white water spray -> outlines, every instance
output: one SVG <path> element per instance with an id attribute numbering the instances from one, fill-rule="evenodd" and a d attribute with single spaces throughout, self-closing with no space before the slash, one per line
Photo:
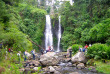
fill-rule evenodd
<path id="1" fill-rule="evenodd" d="M 70 4 L 73 5 L 74 1 L 73 3 L 73 0 L 70 0 Z"/>
<path id="2" fill-rule="evenodd" d="M 53 36 L 52 32 L 51 23 L 50 15 L 46 15 L 46 22 L 45 35 L 45 49 L 48 50 L 48 46 L 52 46 L 53 44 Z"/>
<path id="3" fill-rule="evenodd" d="M 59 16 L 59 24 L 58 33 L 58 37 L 57 35 L 58 39 L 57 50 L 58 53 L 60 50 L 60 46 L 61 34 L 61 16 Z"/>

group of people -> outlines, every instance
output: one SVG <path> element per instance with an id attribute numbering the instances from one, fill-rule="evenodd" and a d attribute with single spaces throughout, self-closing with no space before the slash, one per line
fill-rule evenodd
<path id="1" fill-rule="evenodd" d="M 89 44 L 89 46 L 87 44 L 82 48 L 79 47 L 79 52 L 86 52 L 88 47 L 92 47 L 91 46 L 91 44 Z"/>
<path id="2" fill-rule="evenodd" d="M 47 48 L 46 52 L 54 51 L 53 46 L 52 44 L 52 46 L 48 46 L 48 50 Z"/>
<path id="3" fill-rule="evenodd" d="M 30 54 L 26 51 L 28 50 L 24 51 L 23 55 L 24 59 L 24 61 L 26 61 Z M 18 58 L 18 62 L 20 63 L 21 59 L 21 52 L 20 50 L 17 54 Z M 33 55 L 33 60 L 35 60 L 35 49 L 31 51 L 32 57 Z"/>
<path id="4" fill-rule="evenodd" d="M 53 44 L 52 46 L 48 46 L 48 48 L 46 50 L 42 49 L 41 50 L 42 55 L 43 54 L 49 52 L 54 51 Z"/>

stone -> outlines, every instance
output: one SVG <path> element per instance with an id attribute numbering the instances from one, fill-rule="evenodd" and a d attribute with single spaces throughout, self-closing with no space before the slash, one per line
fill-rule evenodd
<path id="1" fill-rule="evenodd" d="M 86 63 L 87 61 L 86 57 L 85 56 L 84 52 L 79 52 L 75 54 L 71 59 L 72 63 L 78 63 L 78 62 L 82 63 Z"/>
<path id="2" fill-rule="evenodd" d="M 78 64 L 73 64 L 73 67 L 76 67 L 77 65 Z"/>
<path id="3" fill-rule="evenodd" d="M 59 62 L 58 56 L 55 56 L 55 52 L 47 52 L 46 54 L 42 55 L 41 54 L 40 60 L 41 64 L 45 66 L 53 66 L 58 64 Z"/>
<path id="4" fill-rule="evenodd" d="M 48 67 L 50 70 L 50 72 L 55 72 L 55 71 L 54 67 L 50 66 Z"/>
<path id="5" fill-rule="evenodd" d="M 36 71 L 38 70 L 38 67 L 34 67 L 33 70 Z"/>
<path id="6" fill-rule="evenodd" d="M 66 66 L 71 67 L 73 66 L 71 62 L 68 62 Z"/>
<path id="7" fill-rule="evenodd" d="M 54 74 L 62 74 L 58 71 L 55 71 Z"/>
<path id="8" fill-rule="evenodd" d="M 71 72 L 73 73 L 68 73 L 71 74 L 80 74 L 77 72 Z"/>
<path id="9" fill-rule="evenodd" d="M 89 71 L 93 72 L 97 72 L 96 68 L 93 66 L 88 67 L 92 70 Z"/>
<path id="10" fill-rule="evenodd" d="M 84 63 L 81 63 L 77 65 L 77 69 L 84 69 L 85 68 Z"/>
<path id="11" fill-rule="evenodd" d="M 71 58 L 65 58 L 64 61 L 67 62 L 71 61 Z"/>
<path id="12" fill-rule="evenodd" d="M 32 65 L 36 67 L 41 66 L 41 63 L 39 61 L 33 60 L 31 61 Z"/>

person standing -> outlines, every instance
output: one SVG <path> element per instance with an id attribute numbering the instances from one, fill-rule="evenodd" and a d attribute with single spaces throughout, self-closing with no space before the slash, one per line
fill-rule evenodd
<path id="1" fill-rule="evenodd" d="M 33 56 L 33 60 L 35 60 L 35 49 L 31 51 Z"/>
<path id="2" fill-rule="evenodd" d="M 51 49 L 51 51 L 54 51 L 53 46 L 52 44 Z"/>
<path id="3" fill-rule="evenodd" d="M 27 56 L 26 52 L 28 51 L 24 51 L 24 61 L 28 60 L 27 59 Z"/>
<path id="4" fill-rule="evenodd" d="M 41 49 L 40 51 L 43 56 L 44 53 L 44 49 Z"/>
<path id="5" fill-rule="evenodd" d="M 20 59 L 21 61 L 20 56 L 21 52 L 20 50 L 17 54 L 18 58 L 18 62 L 20 63 Z"/>

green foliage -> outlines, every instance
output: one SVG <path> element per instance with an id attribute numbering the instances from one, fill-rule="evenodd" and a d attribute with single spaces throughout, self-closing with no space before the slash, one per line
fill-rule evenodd
<path id="1" fill-rule="evenodd" d="M 107 1 L 109 0 L 93 0 L 95 1 L 91 0 L 87 1 L 88 0 L 78 0 L 80 1 L 74 0 L 74 4 L 71 6 L 69 2 L 65 2 L 60 8 L 59 11 L 61 15 L 61 22 L 63 29 L 64 27 L 64 32 L 62 36 L 62 40 L 61 43 L 63 47 L 64 48 L 69 46 L 73 44 L 78 44 L 89 43 L 87 44 L 91 43 L 95 43 L 98 42 L 110 44 L 110 38 L 109 40 L 110 34 L 110 23 L 109 25 L 110 21 L 110 2 Z"/>
<path id="2" fill-rule="evenodd" d="M 100 59 L 110 59 L 110 53 L 109 46 L 105 45 L 107 44 L 95 43 L 97 44 L 94 44 L 90 47 L 87 49 L 87 55 L 89 58 Z"/>
<path id="3" fill-rule="evenodd" d="M 25 1 L 17 0 L 18 1 L 14 0 L 12 3 L 12 0 L 8 1 L 9 0 L 4 0 L 0 1 L 0 15 L 1 13 L 0 20 L 0 31 L 1 35 L 0 38 L 0 42 L 3 42 L 5 46 L 7 45 L 9 47 L 13 47 L 14 52 L 15 51 L 19 51 L 30 50 L 32 49 L 32 44 L 27 38 L 29 37 L 35 42 L 39 44 L 41 44 L 42 40 L 41 39 L 43 36 L 43 32 L 45 25 L 45 17 L 46 11 L 38 8 L 33 4 L 35 0 L 28 1 L 30 0 Z"/>
<path id="4" fill-rule="evenodd" d="M 74 54 L 79 50 L 79 46 L 81 48 L 84 46 L 81 45 L 76 44 L 72 45 L 72 50 L 74 53 Z"/>
<path id="5" fill-rule="evenodd" d="M 105 20 L 100 23 L 96 25 L 92 28 L 91 29 L 89 33 L 92 40 L 95 41 L 104 42 L 102 43 L 106 42 L 106 41 L 110 36 L 110 19 L 107 19 Z M 109 42 L 108 41 L 108 43 L 109 43 Z"/>
<path id="6" fill-rule="evenodd" d="M 19 11 L 22 19 L 23 20 L 23 24 L 21 25 L 17 25 L 22 27 L 20 27 L 20 28 L 22 32 L 23 32 L 29 35 L 30 38 L 35 42 L 40 45 L 42 43 L 42 39 L 41 38 L 43 37 L 43 33 L 45 26 L 45 17 L 46 11 L 41 9 L 36 8 L 30 5 L 22 4 L 20 4 L 19 7 L 20 7 Z M 36 48 L 35 44 L 34 47 Z"/>

